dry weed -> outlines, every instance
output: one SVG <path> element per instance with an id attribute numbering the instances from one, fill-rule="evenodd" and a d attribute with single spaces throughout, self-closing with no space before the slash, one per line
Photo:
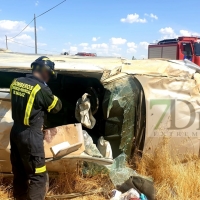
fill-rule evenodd
<path id="1" fill-rule="evenodd" d="M 11 189 L 10 184 L 11 186 L 10 182 L 10 179 L 3 179 L 3 178 L 0 173 L 0 200 L 9 200 L 11 196 Z"/>
<path id="2" fill-rule="evenodd" d="M 51 177 L 50 182 L 50 189 L 48 193 L 48 196 L 71 194 L 72 193 L 79 193 L 94 192 L 96 191 L 98 193 L 86 196 L 75 198 L 75 200 L 103 200 L 108 199 L 109 192 L 113 189 L 113 186 L 109 177 L 107 174 L 100 174 L 92 176 L 87 176 L 83 175 L 82 170 L 81 168 L 77 168 L 73 170 L 66 167 L 65 166 L 65 170 L 62 174 L 61 172 L 58 177 L 52 179 Z M 9 181 L 0 179 L 0 200 L 8 200 L 11 195 L 10 189 L 11 185 Z M 57 198 L 52 198 L 55 199 Z"/>
<path id="3" fill-rule="evenodd" d="M 0 186 L 0 200 L 6 200 L 10 197 L 8 197 L 8 193 L 6 193 L 6 188 L 2 186 Z"/>
<path id="4" fill-rule="evenodd" d="M 186 199 L 195 200 L 200 199 L 200 178 L 199 180 L 200 172 L 200 159 L 196 158 L 191 155 L 184 155 L 184 160 L 176 156 L 178 152 L 173 151 L 170 148 L 169 142 L 165 139 L 158 146 L 153 154 L 150 155 L 146 154 L 143 155 L 142 159 L 137 159 L 137 163 L 136 168 L 138 173 L 146 176 L 150 176 L 154 179 L 155 187 L 157 192 L 156 199 L 163 200 L 181 200 Z M 171 153 L 171 152 L 173 152 L 173 157 Z"/>
<path id="5" fill-rule="evenodd" d="M 173 150 L 173 157 L 171 154 L 172 151 L 169 146 L 167 141 L 165 140 L 159 144 L 154 153 L 150 155 L 144 153 L 142 158 L 137 158 L 137 161 L 135 167 L 138 173 L 143 175 L 152 177 L 154 180 L 156 191 L 156 199 L 163 200 L 181 200 L 186 199 L 195 200 L 200 199 L 200 159 L 193 156 L 184 155 L 184 159 L 180 159 L 180 157 L 175 156 L 176 152 Z M 70 170 L 66 167 L 65 173 L 60 174 L 56 179 L 51 179 L 50 184 L 50 190 L 48 195 L 60 195 L 74 193 L 83 193 L 97 190 L 101 188 L 102 192 L 92 195 L 81 197 L 75 198 L 75 200 L 102 200 L 109 199 L 108 194 L 114 188 L 110 180 L 108 175 L 104 173 L 92 176 L 83 175 L 81 167 L 78 166 L 75 170 Z M 7 200 L 9 197 L 9 191 L 8 186 L 0 184 L 0 200 Z"/>
<path id="6" fill-rule="evenodd" d="M 78 193 L 93 192 L 97 191 L 98 193 L 99 194 L 90 195 L 86 197 L 76 198 L 78 199 L 91 200 L 89 199 L 101 200 L 106 198 L 104 197 L 108 197 L 109 193 L 114 187 L 108 175 L 109 174 L 100 174 L 92 176 L 87 176 L 82 173 L 82 168 L 78 167 L 77 169 L 71 170 L 67 169 L 67 166 L 65 172 L 61 173 L 57 178 L 51 181 L 51 187 L 49 193 L 49 195 L 58 195 L 74 193 Z"/>
<path id="7" fill-rule="evenodd" d="M 89 195 L 91 196 L 80 197 L 73 199 L 76 200 L 104 200 L 107 198 L 103 197 L 102 197 L 98 195 Z"/>

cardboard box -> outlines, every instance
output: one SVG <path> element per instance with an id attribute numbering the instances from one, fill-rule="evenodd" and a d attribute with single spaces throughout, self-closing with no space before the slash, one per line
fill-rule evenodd
<path id="1" fill-rule="evenodd" d="M 54 157 L 54 155 L 51 150 L 52 147 L 56 145 L 60 144 L 64 142 L 68 142 L 76 151 L 72 152 L 69 153 L 69 149 L 67 150 L 69 154 L 67 155 L 79 155 L 84 152 L 85 148 L 84 144 L 84 140 L 82 130 L 82 125 L 80 124 L 72 124 L 68 125 L 65 125 L 49 129 L 46 129 L 44 132 L 44 142 L 45 154 L 45 158 L 50 158 Z M 78 150 L 76 150 L 76 149 L 78 145 Z"/>

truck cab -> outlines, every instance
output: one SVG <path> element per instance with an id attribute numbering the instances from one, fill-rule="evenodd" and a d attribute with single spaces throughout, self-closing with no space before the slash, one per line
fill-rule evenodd
<path id="1" fill-rule="evenodd" d="M 148 57 L 149 59 L 156 58 L 162 58 L 171 59 L 182 60 L 187 59 L 193 62 L 199 66 L 200 66 L 200 38 L 198 37 L 179 37 L 176 39 L 167 39 L 159 41 L 157 44 L 150 44 L 148 48 Z"/>

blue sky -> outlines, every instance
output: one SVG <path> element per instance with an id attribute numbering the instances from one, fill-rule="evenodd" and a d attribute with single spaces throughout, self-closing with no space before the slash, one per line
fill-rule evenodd
<path id="1" fill-rule="evenodd" d="M 198 0 L 183 1 L 171 0 L 142 0 L 138 1 L 134 0 L 67 0 L 65 3 L 53 10 L 37 19 L 38 48 L 48 50 L 46 53 L 60 53 L 64 51 L 70 51 L 70 54 L 74 54 L 80 51 L 90 52 L 94 52 L 102 56 L 120 56 L 130 58 L 134 55 L 138 59 L 147 57 L 147 48 L 148 44 L 164 38 L 173 38 L 182 35 L 188 36 L 191 35 L 200 35 L 200 23 L 198 19 L 199 10 L 198 5 Z M 5 35 L 11 38 L 23 29 L 33 18 L 34 12 L 37 16 L 63 0 L 38 0 L 0 0 L 0 48 L 5 48 Z M 14 39 L 14 41 L 30 46 L 34 46 L 34 41 L 33 22 L 24 32 Z M 14 51 L 23 52 L 34 53 L 34 49 L 14 43 L 10 40 L 8 44 L 10 50 Z M 43 50 L 38 50 L 39 53 L 45 53 Z"/>

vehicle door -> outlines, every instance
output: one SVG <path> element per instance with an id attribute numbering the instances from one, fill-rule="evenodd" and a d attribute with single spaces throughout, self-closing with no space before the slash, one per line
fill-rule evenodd
<path id="1" fill-rule="evenodd" d="M 179 56 L 180 54 L 179 59 L 182 60 L 187 59 L 191 61 L 192 62 L 194 62 L 194 54 L 192 46 L 193 45 L 189 42 L 181 42 L 180 45 L 180 49 Z"/>

